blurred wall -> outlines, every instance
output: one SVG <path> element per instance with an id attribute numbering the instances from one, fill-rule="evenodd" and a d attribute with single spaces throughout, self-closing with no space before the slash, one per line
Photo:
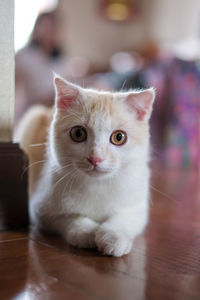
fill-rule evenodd
<path id="1" fill-rule="evenodd" d="M 184 39 L 195 38 L 200 38 L 200 0 L 145 0 L 151 2 L 151 6 L 149 18 L 149 24 L 148 29 L 150 36 L 156 40 L 163 43 L 176 41 Z"/>
<path id="2" fill-rule="evenodd" d="M 63 46 L 68 55 L 82 56 L 88 58 L 96 67 L 105 66 L 111 54 L 117 51 L 124 50 L 139 49 L 144 46 L 147 41 L 152 40 L 161 43 L 170 42 L 192 37 L 196 37 L 200 28 L 199 16 L 200 16 L 200 0 L 137 0 L 140 15 L 128 23 L 116 23 L 104 19 L 99 11 L 99 0 L 60 0 L 57 9 L 60 22 L 63 34 L 62 39 Z"/>
<path id="3" fill-rule="evenodd" d="M 0 79 L 0 142 L 11 142 L 12 138 L 12 134 L 14 114 L 14 0 L 1 0 L 0 17 Z"/>

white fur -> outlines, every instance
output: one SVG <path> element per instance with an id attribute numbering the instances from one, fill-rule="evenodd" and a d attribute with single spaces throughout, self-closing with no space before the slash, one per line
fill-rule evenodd
<path id="1" fill-rule="evenodd" d="M 90 111 L 80 116 L 71 109 L 65 115 L 57 108 L 50 128 L 49 145 L 47 153 L 47 161 L 35 192 L 32 196 L 30 205 L 31 222 L 42 228 L 57 232 L 63 236 L 67 242 L 74 246 L 84 248 L 92 248 L 96 247 L 106 255 L 121 256 L 130 252 L 134 238 L 144 230 L 148 220 L 149 174 L 148 162 L 149 156 L 149 149 L 148 132 L 144 137 L 141 143 L 137 143 L 129 137 L 139 125 L 148 129 L 148 121 L 138 121 L 135 114 L 129 110 L 123 101 L 127 93 L 106 93 L 83 89 L 79 88 L 79 96 L 83 103 L 91 102 L 96 97 L 111 98 L 122 107 L 122 121 L 110 118 L 102 111 L 98 111 L 98 117 L 85 120 Z M 70 140 L 69 129 L 78 123 L 80 125 L 87 123 L 88 138 L 85 143 L 75 143 Z M 111 145 L 109 138 L 112 131 L 117 129 L 124 129 L 128 135 L 128 142 L 122 146 Z M 97 172 L 93 172 L 91 164 L 85 159 L 92 153 L 105 159 L 97 168 Z M 59 123 L 62 117 L 64 122 Z M 67 125 L 65 129 L 65 116 Z"/>

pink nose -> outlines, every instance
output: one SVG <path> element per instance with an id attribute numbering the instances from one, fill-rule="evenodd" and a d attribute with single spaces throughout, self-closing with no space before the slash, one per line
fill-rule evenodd
<path id="1" fill-rule="evenodd" d="M 96 167 L 99 163 L 103 161 L 104 160 L 98 157 L 90 157 L 86 159 L 92 164 L 92 165 Z"/>

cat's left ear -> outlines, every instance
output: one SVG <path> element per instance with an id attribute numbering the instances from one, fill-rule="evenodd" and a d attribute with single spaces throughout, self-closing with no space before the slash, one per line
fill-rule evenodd
<path id="1" fill-rule="evenodd" d="M 150 117 L 152 110 L 153 103 L 155 98 L 155 92 L 154 88 L 150 88 L 150 89 L 130 93 L 126 98 L 125 101 L 128 105 L 130 109 L 131 109 L 136 113 L 137 119 L 141 121 L 144 120 L 148 120 Z"/>
<path id="2" fill-rule="evenodd" d="M 54 74 L 54 82 L 56 94 L 56 106 L 59 110 L 64 112 L 75 103 L 78 97 L 79 91 L 77 86 L 70 83 L 66 81 L 62 78 L 56 74 Z"/>

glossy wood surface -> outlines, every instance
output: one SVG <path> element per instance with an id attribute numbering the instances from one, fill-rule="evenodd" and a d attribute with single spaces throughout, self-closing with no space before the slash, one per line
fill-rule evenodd
<path id="1" fill-rule="evenodd" d="M 79 299 L 83 300 L 96 299 L 136 300 L 140 299 L 177 300 L 200 299 L 200 177 L 197 171 L 180 172 L 158 169 L 154 174 L 152 182 L 152 198 L 150 206 L 150 217 L 149 224 L 145 233 L 136 239 L 133 250 L 129 255 L 119 258 L 105 257 L 93 250 L 81 250 L 68 246 L 61 238 L 53 236 L 44 236 L 31 232 L 0 232 L 0 299 L 34 300 L 59 299 Z"/>

